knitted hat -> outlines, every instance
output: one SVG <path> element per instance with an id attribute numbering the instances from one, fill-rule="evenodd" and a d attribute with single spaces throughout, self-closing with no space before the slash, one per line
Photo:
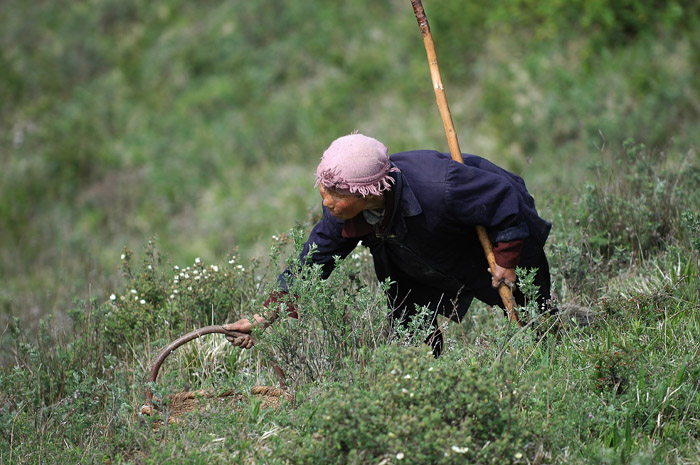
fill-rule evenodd
<path id="1" fill-rule="evenodd" d="M 359 134 L 354 133 L 339 138 L 332 142 L 324 153 L 316 173 L 316 187 L 320 184 L 344 194 L 380 195 L 382 191 L 389 189 L 393 180 L 388 173 L 400 171 L 395 167 L 391 166 L 387 155 L 388 149 L 379 140 Z"/>

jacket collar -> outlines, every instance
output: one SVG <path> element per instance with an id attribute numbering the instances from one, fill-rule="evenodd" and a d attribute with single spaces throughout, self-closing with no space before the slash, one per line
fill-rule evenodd
<path id="1" fill-rule="evenodd" d="M 401 172 L 398 171 L 389 173 L 394 180 L 394 184 L 391 191 L 393 201 L 389 202 L 388 206 L 391 211 L 385 211 L 385 220 L 377 235 L 381 236 L 392 235 L 391 231 L 395 231 L 401 238 L 405 233 L 405 227 L 404 218 L 408 216 L 415 216 L 422 213 L 422 209 L 407 181 Z M 360 237 L 376 230 L 366 222 L 362 214 L 358 214 L 357 216 L 344 222 L 342 232 L 342 236 L 346 238 Z"/>
<path id="2" fill-rule="evenodd" d="M 395 182 L 395 187 L 396 197 L 400 198 L 400 207 L 404 216 L 415 216 L 422 213 L 422 208 L 408 182 L 400 171 L 390 173 Z M 394 163 L 390 163 L 394 166 Z"/>

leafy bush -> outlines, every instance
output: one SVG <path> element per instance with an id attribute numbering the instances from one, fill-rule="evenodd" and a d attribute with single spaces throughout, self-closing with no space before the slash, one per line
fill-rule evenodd
<path id="1" fill-rule="evenodd" d="M 158 340 L 202 326 L 232 322 L 248 313 L 257 305 L 261 306 L 265 293 L 263 283 L 272 282 L 271 272 L 273 264 L 262 265 L 258 260 L 252 260 L 248 269 L 239 263 L 236 254 L 231 255 L 220 265 L 207 265 L 198 257 L 192 265 L 184 267 L 174 265 L 169 269 L 164 269 L 162 259 L 154 240 L 149 241 L 140 266 L 134 270 L 132 265 L 133 253 L 125 248 L 121 256 L 123 274 L 127 281 L 125 291 L 112 293 L 108 302 L 99 308 L 100 312 L 98 316 L 104 328 L 105 339 L 115 346 L 121 346 L 126 341 L 133 345 L 139 345 L 148 340 Z"/>
<path id="2" fill-rule="evenodd" d="M 683 225 L 688 231 L 689 238 L 692 246 L 696 253 L 700 253 L 700 213 L 688 210 L 682 213 L 682 219 Z"/>
<path id="3" fill-rule="evenodd" d="M 321 279 L 321 269 L 319 265 L 297 268 L 296 261 L 305 239 L 301 231 L 295 230 L 290 236 L 295 243 L 294 252 L 290 254 L 287 263 L 292 271 L 289 287 L 289 294 L 283 300 L 294 306 L 300 315 L 300 319 L 282 318 L 260 335 L 260 350 L 280 365 L 293 385 L 302 385 L 312 382 L 333 381 L 342 369 L 365 362 L 371 351 L 388 342 L 391 336 L 388 326 L 388 308 L 383 293 L 385 286 L 376 286 L 371 257 L 366 250 L 359 250 L 351 255 L 342 263 L 338 263 L 334 273 L 326 280 Z"/>
<path id="4" fill-rule="evenodd" d="M 622 152 L 614 152 L 612 158 L 592 166 L 597 180 L 586 185 L 574 210 L 575 217 L 563 217 L 561 222 L 577 230 L 577 242 L 570 240 L 553 244 L 558 267 L 562 270 L 569 286 L 578 292 L 594 296 L 593 289 L 600 289 L 600 283 L 621 270 L 634 265 L 661 251 L 669 244 L 684 244 L 688 234 L 681 220 L 682 213 L 700 200 L 695 190 L 690 187 L 700 179 L 697 165 L 684 160 L 670 159 L 666 153 L 649 150 L 644 145 L 626 141 Z"/>
<path id="5" fill-rule="evenodd" d="M 360 464 L 381 462 L 426 464 L 459 463 L 526 463 L 533 447 L 539 440 L 537 431 L 515 407 L 521 402 L 522 393 L 514 385 L 510 367 L 500 364 L 485 365 L 464 363 L 457 350 L 436 361 L 428 348 L 404 348 L 393 346 L 380 349 L 365 370 L 354 368 L 343 373 L 344 382 L 329 389 L 318 398 L 302 406 L 295 416 L 299 431 L 287 453 L 290 463 Z"/>

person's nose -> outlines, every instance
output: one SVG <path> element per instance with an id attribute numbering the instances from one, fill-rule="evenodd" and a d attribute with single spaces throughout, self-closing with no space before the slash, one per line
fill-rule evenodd
<path id="1" fill-rule="evenodd" d="M 333 202 L 332 203 L 332 198 L 324 188 L 323 186 L 320 186 L 319 190 L 320 194 L 321 195 L 323 200 L 322 203 L 326 208 L 330 208 L 332 206 Z"/>

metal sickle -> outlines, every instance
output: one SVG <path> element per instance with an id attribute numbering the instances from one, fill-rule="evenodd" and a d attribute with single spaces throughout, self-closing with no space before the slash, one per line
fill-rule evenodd
<path id="1" fill-rule="evenodd" d="M 182 336 L 163 348 L 150 370 L 147 382 L 152 383 L 156 381 L 159 370 L 164 361 L 174 350 L 183 345 L 206 334 L 213 334 L 218 333 L 234 337 L 242 337 L 249 336 L 250 334 L 226 329 L 220 325 L 211 325 L 197 329 Z M 147 414 L 151 413 L 153 406 L 153 395 L 149 384 L 145 393 L 145 403 L 141 409 L 142 413 Z M 273 362 L 272 367 L 279 380 L 281 389 L 286 389 L 285 374 L 278 364 Z"/>

